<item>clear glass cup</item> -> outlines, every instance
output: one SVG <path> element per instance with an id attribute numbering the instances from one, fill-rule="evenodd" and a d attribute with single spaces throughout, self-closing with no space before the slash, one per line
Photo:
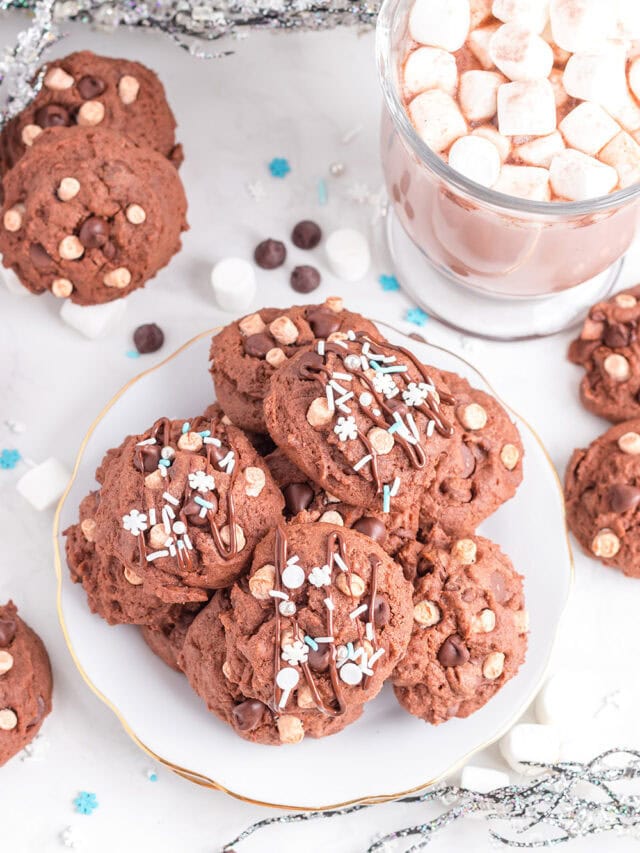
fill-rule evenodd
<path id="1" fill-rule="evenodd" d="M 402 101 L 400 77 L 402 53 L 408 43 L 407 21 L 413 0 L 384 0 L 378 19 L 376 42 L 378 69 L 384 96 L 381 133 L 382 164 L 392 213 L 387 227 L 391 253 L 403 283 L 423 306 L 452 325 L 492 337 L 513 338 L 552 333 L 578 319 L 585 307 L 611 289 L 620 267 L 620 261 L 636 234 L 639 216 L 640 184 L 587 202 L 537 202 L 508 196 L 479 185 L 456 172 L 421 140 L 411 123 Z M 440 275 L 427 270 L 426 259 Z"/>

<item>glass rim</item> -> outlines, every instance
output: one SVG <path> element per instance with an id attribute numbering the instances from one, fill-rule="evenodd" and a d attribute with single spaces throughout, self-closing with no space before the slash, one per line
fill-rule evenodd
<path id="1" fill-rule="evenodd" d="M 481 185 L 454 170 L 422 140 L 411 123 L 391 75 L 387 73 L 393 62 L 391 51 L 391 39 L 392 29 L 401 0 L 383 0 L 377 19 L 375 40 L 376 58 L 379 80 L 387 107 L 395 125 L 416 156 L 437 175 L 448 183 L 472 198 L 499 208 L 521 213 L 553 217 L 578 217 L 607 211 L 625 204 L 640 195 L 640 182 L 608 194 L 584 201 L 537 201 L 511 196 Z"/>

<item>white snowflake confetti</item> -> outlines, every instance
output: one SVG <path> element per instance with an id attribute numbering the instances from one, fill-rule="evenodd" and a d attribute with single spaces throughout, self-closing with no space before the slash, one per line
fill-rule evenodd
<path id="1" fill-rule="evenodd" d="M 373 378 L 373 385 L 376 392 L 384 395 L 388 400 L 398 394 L 400 390 L 393 378 L 391 374 L 376 373 Z"/>
<path id="2" fill-rule="evenodd" d="M 287 663 L 294 666 L 307 662 L 308 658 L 309 650 L 308 646 L 303 642 L 298 639 L 293 642 L 285 645 L 282 652 L 282 659 Z"/>
<path id="3" fill-rule="evenodd" d="M 60 834 L 60 841 L 63 846 L 68 849 L 74 849 L 81 843 L 82 839 L 75 827 L 71 826 L 67 826 Z"/>
<path id="4" fill-rule="evenodd" d="M 326 564 L 321 567 L 317 566 L 312 569 L 308 577 L 309 582 L 314 586 L 318 588 L 331 585 L 331 572 L 329 566 Z"/>
<path id="5" fill-rule="evenodd" d="M 266 197 L 267 193 L 263 184 L 260 180 L 255 180 L 246 182 L 246 189 L 251 198 L 252 198 L 257 202 L 263 201 Z"/>
<path id="6" fill-rule="evenodd" d="M 47 737 L 39 733 L 35 739 L 25 746 L 20 755 L 21 761 L 40 761 L 44 759 L 48 753 L 50 748 L 50 742 Z"/>
<path id="7" fill-rule="evenodd" d="M 205 473 L 202 469 L 189 474 L 188 479 L 190 487 L 195 490 L 203 494 L 212 491 L 215 487 L 215 482 L 213 476 Z"/>
<path id="8" fill-rule="evenodd" d="M 410 382 L 402 394 L 404 402 L 409 406 L 419 406 L 425 403 L 431 389 L 426 383 L 418 383 Z"/>
<path id="9" fill-rule="evenodd" d="M 124 529 L 132 534 L 132 535 L 137 536 L 147 530 L 147 515 L 134 508 L 130 513 L 123 516 L 122 520 Z"/>
<path id="10" fill-rule="evenodd" d="M 338 421 L 333 431 L 337 434 L 340 441 L 355 440 L 358 434 L 356 422 L 354 416 L 342 417 L 338 417 Z"/>

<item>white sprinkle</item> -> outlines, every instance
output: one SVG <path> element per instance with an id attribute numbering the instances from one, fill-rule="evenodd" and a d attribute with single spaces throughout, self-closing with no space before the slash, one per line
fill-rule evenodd
<path id="1" fill-rule="evenodd" d="M 206 507 L 202 507 L 200 510 L 199 515 L 200 518 L 206 518 L 207 514 L 207 509 Z"/>
<path id="2" fill-rule="evenodd" d="M 335 642 L 335 638 L 332 636 L 327 636 L 325 637 L 318 637 L 314 638 L 316 643 L 327 643 L 327 644 Z"/>
<path id="3" fill-rule="evenodd" d="M 345 341 L 339 340 L 334 340 L 332 343 L 341 347 L 348 350 L 348 345 Z"/>
<path id="4" fill-rule="evenodd" d="M 234 469 L 235 465 L 235 458 L 232 457 L 227 464 L 226 469 L 226 473 L 230 475 L 231 475 Z"/>
<path id="5" fill-rule="evenodd" d="M 170 536 L 169 538 L 165 540 L 164 545 L 165 547 L 170 548 L 173 544 L 173 540 Z"/>
<path id="6" fill-rule="evenodd" d="M 154 438 L 149 438 L 138 442 L 136 446 L 140 446 L 153 445 L 157 443 L 157 440 Z"/>
<path id="7" fill-rule="evenodd" d="M 351 659 L 357 662 L 364 654 L 365 658 L 365 664 L 366 662 L 366 656 L 364 650 L 364 648 L 360 647 L 358 649 L 354 650 L 353 654 L 351 655 Z"/>
<path id="8" fill-rule="evenodd" d="M 283 601 L 277 606 L 281 615 L 288 617 L 293 616 L 296 612 L 296 606 L 294 602 L 289 600 Z"/>
<path id="9" fill-rule="evenodd" d="M 220 460 L 218 464 L 220 468 L 224 468 L 229 465 L 230 461 L 232 461 L 233 457 L 233 452 L 229 451 L 224 457 L 222 460 Z"/>
<path id="10" fill-rule="evenodd" d="M 168 550 L 158 550 L 147 555 L 146 560 L 150 562 L 158 558 L 165 557 L 169 555 Z"/>
<path id="11" fill-rule="evenodd" d="M 299 562 L 299 556 L 297 555 L 293 555 L 287 559 L 287 565 L 289 565 L 294 564 Z"/>
<path id="12" fill-rule="evenodd" d="M 369 392 L 363 392 L 359 398 L 359 403 L 363 406 L 369 407 L 373 401 L 373 395 Z"/>
<path id="13" fill-rule="evenodd" d="M 376 408 L 372 410 L 372 413 L 377 417 L 381 416 L 381 411 L 377 408 Z"/>
<path id="14" fill-rule="evenodd" d="M 182 540 L 178 540 L 176 544 L 179 551 L 181 550 L 185 550 L 185 546 Z"/>
<path id="15" fill-rule="evenodd" d="M 214 437 L 206 437 L 202 440 L 204 444 L 209 444 L 217 447 L 221 447 L 221 441 L 218 439 Z"/>
<path id="16" fill-rule="evenodd" d="M 431 437 L 433 434 L 435 429 L 435 425 L 436 425 L 434 420 L 430 420 L 427 426 L 427 428 L 426 433 L 427 437 Z"/>
<path id="17" fill-rule="evenodd" d="M 179 500 L 172 496 L 169 492 L 165 492 L 164 494 L 163 492 L 163 498 L 171 504 L 175 506 L 179 506 Z"/>
<path id="18" fill-rule="evenodd" d="M 162 519 L 164 527 L 165 533 L 170 535 L 171 531 L 171 522 L 168 511 L 169 507 L 163 507 L 162 514 Z"/>
<path id="19" fill-rule="evenodd" d="M 341 397 L 336 400 L 336 405 L 339 406 L 343 405 L 346 401 L 354 397 L 355 396 L 353 391 L 351 391 L 344 393 Z"/>
<path id="20" fill-rule="evenodd" d="M 337 405 L 340 411 L 346 414 L 350 414 L 351 410 L 347 405 L 343 403 L 342 403 L 337 404 Z"/>
<path id="21" fill-rule="evenodd" d="M 335 379 L 340 379 L 346 381 L 352 381 L 353 377 L 351 374 L 339 372 L 336 372 L 332 373 L 332 378 Z"/>
<path id="22" fill-rule="evenodd" d="M 367 357 L 370 351 L 370 344 L 367 340 L 362 346 L 362 354 Z"/>
<path id="23" fill-rule="evenodd" d="M 324 603 L 327 608 L 329 611 L 333 611 L 335 609 L 335 605 L 330 597 L 329 597 L 325 599 L 324 598 Z"/>
<path id="24" fill-rule="evenodd" d="M 398 494 L 400 487 L 401 483 L 399 477 L 395 477 L 392 485 L 390 491 L 390 497 L 394 497 Z"/>
<path id="25" fill-rule="evenodd" d="M 360 665 L 360 668 L 364 675 L 371 676 L 375 675 L 374 674 L 373 670 L 369 668 L 367 663 L 366 660 L 363 660 Z"/>
<path id="26" fill-rule="evenodd" d="M 347 389 L 342 386 L 337 382 L 332 379 L 331 379 L 329 384 L 340 394 L 343 395 L 348 393 Z"/>
<path id="27" fill-rule="evenodd" d="M 156 512 L 155 508 L 151 508 L 148 510 L 149 518 L 149 523 L 151 526 L 155 526 L 157 520 L 156 516 Z"/>
<path id="28" fill-rule="evenodd" d="M 406 416 L 411 431 L 414 437 L 419 440 L 419 434 L 415 420 L 409 411 Z"/>
<path id="29" fill-rule="evenodd" d="M 172 544 L 170 545 L 169 546 L 169 552 L 170 556 L 175 557 L 177 553 L 175 546 Z"/>
<path id="30" fill-rule="evenodd" d="M 188 534 L 185 534 L 183 538 L 186 546 L 188 550 L 193 550 L 193 545 Z"/>
<path id="31" fill-rule="evenodd" d="M 353 470 L 357 472 L 373 458 L 371 454 L 368 454 L 363 457 L 355 464 L 353 466 Z"/>
<path id="32" fill-rule="evenodd" d="M 339 553 L 336 553 L 332 556 L 334 557 L 334 561 L 343 572 L 348 572 L 349 568 Z"/>
<path id="33" fill-rule="evenodd" d="M 363 604 L 351 612 L 349 614 L 350 619 L 355 620 L 359 615 L 363 613 L 367 610 L 368 606 L 367 604 Z"/>
<path id="34" fill-rule="evenodd" d="M 361 357 L 361 362 L 362 370 L 366 372 L 369 368 L 369 363 L 367 359 L 363 354 Z"/>
<path id="35" fill-rule="evenodd" d="M 373 625 L 371 622 L 367 622 L 365 626 L 365 634 L 367 639 L 369 640 L 373 640 L 374 638 L 374 634 Z"/>
<path id="36" fill-rule="evenodd" d="M 370 657 L 368 663 L 371 668 L 379 658 L 383 656 L 385 652 L 384 648 L 380 648 Z"/>
<path id="37" fill-rule="evenodd" d="M 317 348 L 317 352 L 322 356 L 326 355 L 325 354 L 325 341 L 322 339 L 318 341 Z"/>
<path id="38" fill-rule="evenodd" d="M 332 413 L 335 410 L 334 395 L 333 389 L 329 383 L 325 387 L 325 391 L 329 409 Z"/>
<path id="39" fill-rule="evenodd" d="M 162 477 L 165 478 L 168 476 L 168 469 L 164 466 L 159 466 L 157 470 L 159 470 L 161 474 Z"/>
<path id="40" fill-rule="evenodd" d="M 347 333 L 347 338 L 352 341 L 354 341 L 356 340 L 356 336 L 353 330 L 348 330 Z"/>
<path id="41" fill-rule="evenodd" d="M 289 598 L 288 594 L 284 592 L 276 590 L 270 590 L 269 594 L 271 597 L 278 598 L 285 600 Z"/>

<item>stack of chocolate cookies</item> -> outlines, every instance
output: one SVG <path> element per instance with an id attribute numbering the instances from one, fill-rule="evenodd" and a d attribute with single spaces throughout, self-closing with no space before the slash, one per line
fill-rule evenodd
<path id="1" fill-rule="evenodd" d="M 151 279 L 181 247 L 180 235 L 186 228 L 186 198 L 177 170 L 182 160 L 182 149 L 175 141 L 175 122 L 162 85 L 154 73 L 138 62 L 102 57 L 84 50 L 53 62 L 42 70 L 42 86 L 34 101 L 5 127 L 0 137 L 0 172 L 2 176 L 2 210 L 0 216 L 0 251 L 4 265 L 12 269 L 25 287 L 34 294 L 47 292 L 82 305 L 94 305 L 122 298 Z"/>
<path id="2" fill-rule="evenodd" d="M 517 430 L 501 404 L 460 377 L 421 363 L 409 349 L 391 343 L 366 318 L 345 310 L 339 297 L 321 304 L 262 310 L 224 327 L 211 342 L 211 368 L 218 402 L 189 420 L 162 419 L 107 453 L 96 474 L 98 488 L 81 503 L 79 522 L 67 530 L 67 555 L 72 578 L 84 586 L 91 609 L 109 622 L 139 624 L 151 649 L 171 666 L 182 671 L 210 709 L 244 738 L 266 744 L 291 743 L 336 732 L 355 721 L 389 678 L 403 708 L 433 724 L 468 715 L 483 705 L 516 673 L 525 656 L 528 630 L 521 577 L 497 545 L 475 533 L 478 524 L 514 494 L 522 478 L 523 447 Z"/>

